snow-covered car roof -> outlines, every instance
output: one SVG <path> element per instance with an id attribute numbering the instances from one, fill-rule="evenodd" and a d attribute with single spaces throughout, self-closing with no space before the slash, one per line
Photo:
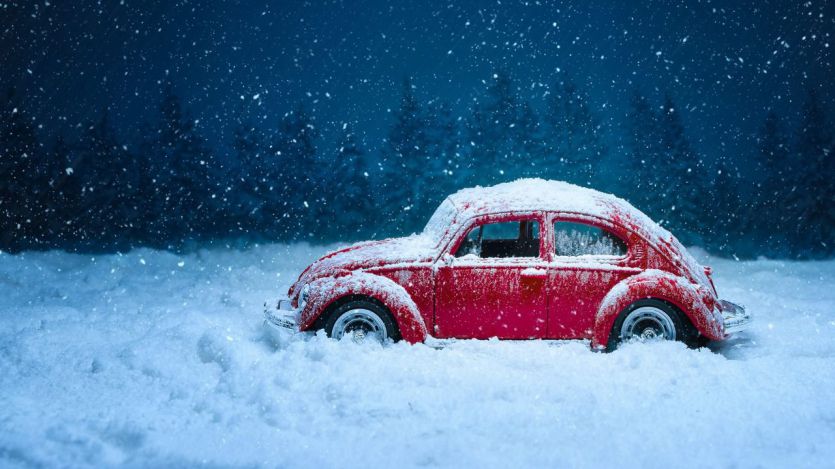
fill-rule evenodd
<path id="1" fill-rule="evenodd" d="M 450 200 L 461 213 L 472 216 L 490 213 L 510 211 L 546 210 L 577 212 L 600 216 L 606 216 L 613 206 L 626 206 L 633 211 L 638 211 L 623 200 L 611 195 L 565 182 L 540 179 L 521 179 L 488 187 L 479 186 L 461 190 L 449 196 Z"/>
<path id="2" fill-rule="evenodd" d="M 607 220 L 619 222 L 646 238 L 649 242 L 656 244 L 662 240 L 670 241 L 674 239 L 670 233 L 628 202 L 613 195 L 565 182 L 535 178 L 536 179 L 521 179 L 486 187 L 479 186 L 460 190 L 447 198 L 457 213 L 456 219 L 462 221 L 481 215 L 504 212 L 551 211 L 573 213 L 597 217 Z"/>
<path id="3" fill-rule="evenodd" d="M 669 231 L 662 227 L 628 202 L 613 195 L 561 181 L 538 179 L 520 179 L 487 187 L 479 187 L 463 189 L 449 196 L 447 200 L 454 208 L 455 214 L 454 218 L 460 222 L 476 216 L 505 212 L 546 211 L 564 212 L 592 216 L 620 223 L 643 237 L 652 244 L 658 246 L 663 240 L 670 250 L 669 254 L 678 261 L 684 263 L 696 278 L 706 281 L 703 270 L 695 260 Z"/>

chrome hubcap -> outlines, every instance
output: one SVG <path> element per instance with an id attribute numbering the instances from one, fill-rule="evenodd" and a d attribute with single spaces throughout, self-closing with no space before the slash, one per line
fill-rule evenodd
<path id="1" fill-rule="evenodd" d="M 385 325 L 382 320 L 376 314 L 369 310 L 363 309 L 353 309 L 345 312 L 337 319 L 334 325 L 332 334 L 335 339 L 339 340 L 348 335 L 355 343 L 363 343 L 370 335 L 380 342 L 385 341 L 387 337 Z"/>
<path id="2" fill-rule="evenodd" d="M 657 338 L 657 333 L 654 329 L 650 328 L 646 328 L 641 332 L 640 336 L 641 340 L 651 340 Z"/>
<path id="3" fill-rule="evenodd" d="M 634 309 L 625 319 L 621 327 L 620 334 L 621 341 L 626 341 L 634 339 L 643 342 L 658 340 L 675 340 L 676 334 L 675 327 L 671 318 L 661 309 L 649 306 L 645 306 Z"/>

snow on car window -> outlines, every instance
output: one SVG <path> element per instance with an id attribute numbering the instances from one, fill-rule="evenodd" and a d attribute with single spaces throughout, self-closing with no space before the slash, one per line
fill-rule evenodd
<path id="1" fill-rule="evenodd" d="M 456 215 L 457 211 L 454 205 L 449 199 L 445 199 L 436 210 L 425 227 L 422 234 L 431 238 L 437 245 L 441 240 L 452 225 Z"/>
<path id="2" fill-rule="evenodd" d="M 626 254 L 626 245 L 619 238 L 605 230 L 591 225 L 568 222 L 556 222 L 555 227 L 555 246 L 557 256 L 576 256 L 593 255 L 622 256 Z"/>

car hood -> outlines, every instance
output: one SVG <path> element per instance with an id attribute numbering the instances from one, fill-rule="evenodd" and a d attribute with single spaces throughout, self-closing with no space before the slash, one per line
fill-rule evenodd
<path id="1" fill-rule="evenodd" d="M 350 271 L 390 265 L 403 264 L 419 262 L 431 262 L 435 258 L 438 249 L 437 240 L 425 234 L 418 234 L 406 237 L 393 238 L 377 241 L 360 242 L 326 254 L 308 267 L 300 276 L 296 283 L 291 288 L 289 294 L 292 299 L 297 289 L 301 286 L 317 278 L 336 275 Z"/>

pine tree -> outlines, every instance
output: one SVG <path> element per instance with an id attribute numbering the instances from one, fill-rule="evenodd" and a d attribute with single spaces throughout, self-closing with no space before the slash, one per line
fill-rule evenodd
<path id="1" fill-rule="evenodd" d="M 281 120 L 276 138 L 271 148 L 278 168 L 275 174 L 279 206 L 270 207 L 270 212 L 274 213 L 278 224 L 278 236 L 288 239 L 313 235 L 309 227 L 323 208 L 322 187 L 323 177 L 327 176 L 317 157 L 317 142 L 319 135 L 312 116 L 301 102 L 292 111 L 285 114 Z"/>
<path id="2" fill-rule="evenodd" d="M 415 95 L 413 86 L 410 79 L 406 78 L 403 83 L 400 107 L 396 114 L 396 121 L 391 129 L 382 154 L 382 164 L 385 170 L 381 188 L 383 206 L 389 209 L 385 216 L 402 232 L 411 232 L 417 230 L 421 221 L 413 214 L 422 207 L 426 191 L 432 189 L 425 186 L 423 175 L 429 161 L 427 129 L 427 120 Z"/>
<path id="3" fill-rule="evenodd" d="M 72 146 L 67 142 L 63 135 L 59 135 L 50 149 L 48 159 L 52 167 L 48 184 L 51 192 L 48 222 L 45 230 L 48 235 L 50 247 L 71 247 L 76 245 L 78 237 L 73 222 L 74 211 L 77 204 L 75 197 L 76 193 L 72 193 L 75 171 L 71 164 L 75 159 Z"/>
<path id="4" fill-rule="evenodd" d="M 35 132 L 35 127 L 23 106 L 18 101 L 13 89 L 9 89 L 0 112 L 0 248 L 15 251 L 36 246 L 41 243 L 38 237 L 46 215 L 46 194 L 48 177 L 43 172 L 43 163 L 44 155 Z"/>
<path id="5" fill-rule="evenodd" d="M 143 143 L 141 152 L 146 160 L 142 162 L 143 168 L 140 186 L 143 203 L 143 225 L 147 227 L 146 236 L 150 242 L 173 242 L 177 245 L 189 240 L 218 233 L 223 230 L 220 206 L 225 193 L 222 177 L 225 169 L 217 163 L 202 137 L 197 132 L 194 121 L 183 112 L 179 99 L 169 84 L 165 89 L 158 123 L 151 129 L 151 133 Z"/>
<path id="6" fill-rule="evenodd" d="M 666 93 L 659 121 L 660 138 L 662 154 L 659 161 L 654 162 L 656 171 L 660 171 L 661 180 L 654 196 L 660 199 L 661 203 L 656 205 L 658 214 L 664 219 L 669 221 L 671 227 L 683 243 L 701 243 L 700 227 L 705 215 L 702 202 L 708 179 L 705 174 L 704 164 L 692 149 L 686 135 L 680 115 L 670 95 Z"/>
<path id="7" fill-rule="evenodd" d="M 737 161 L 728 157 L 722 157 L 716 164 L 716 174 L 712 182 L 712 188 L 710 192 L 709 211 L 693 221 L 693 223 L 704 223 L 711 227 L 710 231 L 706 237 L 708 242 L 719 251 L 728 254 L 740 254 L 749 255 L 751 247 L 742 242 L 745 238 L 745 221 L 742 208 L 746 202 L 740 190 L 744 181 Z M 705 178 L 701 183 L 708 188 L 709 182 Z"/>
<path id="8" fill-rule="evenodd" d="M 276 213 L 272 208 L 280 206 L 282 201 L 279 186 L 282 177 L 276 155 L 270 151 L 266 136 L 251 118 L 240 116 L 233 130 L 232 150 L 237 162 L 237 176 L 232 184 L 234 194 L 230 196 L 235 228 L 244 233 L 266 234 L 272 231 L 276 224 Z"/>
<path id="9" fill-rule="evenodd" d="M 519 159 L 519 147 L 516 127 L 518 123 L 518 101 L 512 81 L 505 72 L 495 73 L 489 83 L 484 101 L 476 101 L 470 129 L 470 149 L 469 166 L 474 173 L 474 183 L 488 185 L 513 179 L 521 166 Z"/>
<path id="10" fill-rule="evenodd" d="M 361 146 L 355 135 L 346 124 L 343 128 L 339 146 L 335 154 L 330 173 L 335 176 L 327 192 L 331 194 L 332 206 L 328 219 L 334 221 L 333 231 L 332 235 L 341 240 L 350 239 L 361 239 L 374 233 L 377 228 L 375 214 L 378 209 L 376 201 L 379 196 L 373 183 L 373 170 L 368 159 L 368 155 Z"/>
<path id="11" fill-rule="evenodd" d="M 773 111 L 769 111 L 759 133 L 755 159 L 749 170 L 754 181 L 752 193 L 747 208 L 744 225 L 746 235 L 753 240 L 761 254 L 782 255 L 786 253 L 787 242 L 786 233 L 790 230 L 796 207 L 787 206 L 786 202 L 792 199 L 790 192 L 796 183 L 791 180 L 788 142 L 782 130 L 779 116 Z"/>
<path id="12" fill-rule="evenodd" d="M 808 250 L 811 255 L 827 254 L 835 252 L 835 208 L 835 182 L 833 176 L 835 172 L 835 155 L 830 154 L 832 139 L 825 114 L 815 90 L 810 88 L 802 110 L 802 118 L 797 141 L 797 158 L 798 176 L 796 190 L 790 200 L 790 206 L 797 208 L 797 217 L 793 232 L 798 245 L 798 254 L 804 254 L 802 250 Z"/>
<path id="13" fill-rule="evenodd" d="M 657 208 L 655 195 L 661 186 L 660 180 L 662 175 L 654 163 L 660 159 L 660 143 L 658 125 L 658 117 L 651 107 L 647 98 L 636 89 L 630 103 L 630 108 L 628 113 L 630 150 L 620 168 L 621 176 L 619 181 L 622 191 L 630 202 L 640 209 L 654 215 Z"/>
<path id="14" fill-rule="evenodd" d="M 521 166 L 517 172 L 518 176 L 548 178 L 548 162 L 546 147 L 546 140 L 537 115 L 530 103 L 526 101 L 522 104 L 518 120 L 516 139 L 519 143 L 520 161 Z"/>
<path id="15" fill-rule="evenodd" d="M 568 80 L 563 80 L 555 85 L 547 101 L 546 125 L 547 151 L 549 155 L 550 165 L 557 178 L 564 179 L 583 185 L 591 185 L 594 179 L 596 168 L 607 152 L 601 136 L 602 129 L 598 120 L 592 112 L 587 93 L 578 89 L 574 83 Z"/>
<path id="16" fill-rule="evenodd" d="M 73 197 L 74 207 L 65 207 L 74 214 L 73 225 L 84 246 L 90 248 L 107 248 L 116 245 L 128 245 L 136 216 L 136 194 L 139 176 L 134 157 L 127 151 L 127 147 L 120 143 L 105 111 L 97 122 L 90 124 L 77 147 L 73 164 L 73 187 L 80 192 Z"/>
<path id="17" fill-rule="evenodd" d="M 471 174 L 469 170 L 463 163 L 462 152 L 463 138 L 460 126 L 452 114 L 450 107 L 447 103 L 435 101 L 427 109 L 427 163 L 422 172 L 422 184 L 429 189 L 423 192 L 424 199 L 420 202 L 420 208 L 415 215 L 419 222 L 425 221 L 439 204 L 444 199 L 452 192 L 467 185 Z"/>

